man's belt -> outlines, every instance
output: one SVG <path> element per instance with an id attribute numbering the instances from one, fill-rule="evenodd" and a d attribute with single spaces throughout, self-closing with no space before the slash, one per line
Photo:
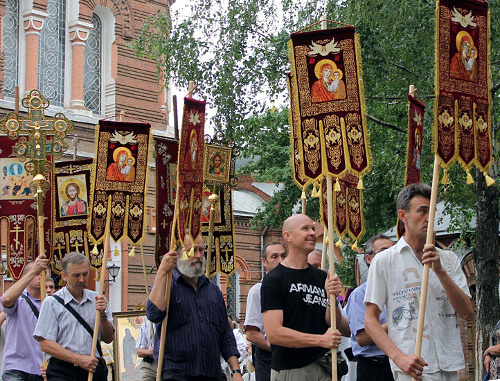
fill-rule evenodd
<path id="1" fill-rule="evenodd" d="M 388 356 L 384 355 L 380 355 L 378 356 L 366 357 L 362 356 L 358 356 L 358 361 L 364 361 L 370 364 L 380 364 L 380 365 L 389 363 L 389 359 Z"/>

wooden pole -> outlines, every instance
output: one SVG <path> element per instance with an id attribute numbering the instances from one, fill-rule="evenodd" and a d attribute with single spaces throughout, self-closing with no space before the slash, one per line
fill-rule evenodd
<path id="1" fill-rule="evenodd" d="M 168 320 L 168 316 L 172 279 L 172 275 L 170 272 L 167 276 L 167 280 L 165 300 L 165 309 L 166 313 L 165 317 L 162 322 L 161 331 L 159 352 L 157 368 L 156 381 L 161 381 L 162 375 L 163 360 L 165 348 L 166 334 Z M 177 214 L 179 202 L 179 181 L 177 181 L 177 190 L 176 192 L 177 196 L 175 201 L 174 212 L 174 220 L 172 225 L 170 241 L 170 246 L 171 250 L 175 250 L 174 243 L 175 245 L 175 234 Z M 191 97 L 194 89 L 194 81 L 189 81 L 188 96 L 186 97 Z M 194 237 L 193 242 L 194 244 Z"/>
<path id="2" fill-rule="evenodd" d="M 174 125 L 174 138 L 177 140 L 179 140 L 179 135 L 178 120 L 177 101 L 177 97 L 175 94 L 173 97 L 173 107 Z"/>
<path id="3" fill-rule="evenodd" d="M 19 97 L 20 99 L 19 90 L 19 86 L 15 86 L 14 95 L 15 93 L 15 102 L 14 106 L 15 108 L 14 110 L 16 115 L 19 115 Z"/>
<path id="4" fill-rule="evenodd" d="M 45 245 L 44 223 L 43 200 L 43 195 L 42 184 L 45 180 L 45 176 L 38 174 L 33 178 L 33 182 L 36 184 L 37 190 L 36 196 L 37 208 L 38 234 L 38 255 L 45 255 Z M 41 301 L 43 302 L 46 297 L 46 270 L 42 270 L 41 275 L 41 280 L 40 284 L 41 292 Z"/>
<path id="5" fill-rule="evenodd" d="M 145 283 L 145 287 L 146 295 L 150 294 L 149 293 L 149 287 L 147 279 L 147 274 L 145 262 L 143 247 L 142 243 L 141 242 L 140 246 L 142 262 L 143 272 Z"/>
<path id="6" fill-rule="evenodd" d="M 420 299 L 419 316 L 417 326 L 417 331 L 415 349 L 415 355 L 420 357 L 421 351 L 425 313 L 428 285 L 429 271 L 430 267 L 429 264 L 425 264 L 423 271 Z M 437 201 L 438 188 L 439 182 L 440 162 L 438 156 L 435 155 L 433 175 L 431 195 L 427 233 L 426 240 L 426 244 L 434 244 L 434 224 Z M 412 377 L 412 381 L 416 381 L 416 379 Z"/>
<path id="7" fill-rule="evenodd" d="M 328 233 L 328 229 L 325 228 L 324 231 L 323 237 L 322 256 L 321 269 L 324 270 L 326 269 L 327 248 L 327 241 Z"/>
<path id="8" fill-rule="evenodd" d="M 215 205 L 217 201 L 218 196 L 214 193 L 209 196 L 209 200 L 211 205 L 209 220 L 209 231 L 208 240 L 207 259 L 205 275 L 208 278 L 210 274 L 210 267 L 212 256 L 212 251 L 213 233 L 214 229 L 215 209 Z"/>
<path id="9" fill-rule="evenodd" d="M 101 264 L 101 270 L 99 280 L 99 295 L 103 295 L 104 293 L 106 270 L 107 270 L 106 266 L 108 258 L 108 253 L 110 249 L 110 232 L 111 210 L 111 196 L 108 196 L 107 215 L 106 220 L 104 242 L 104 251 Z M 95 351 L 96 353 L 98 335 L 100 320 L 100 313 L 96 309 L 93 337 L 90 357 L 95 357 Z M 94 372 L 88 372 L 88 381 L 92 381 Z"/>
<path id="10" fill-rule="evenodd" d="M 333 207 L 332 203 L 333 197 L 333 177 L 328 173 L 327 178 L 328 222 L 328 234 L 329 268 L 329 274 L 332 278 L 335 274 L 334 249 L 334 230 L 333 228 L 334 224 Z M 336 330 L 336 299 L 334 295 L 330 295 L 331 328 Z M 332 380 L 337 381 L 337 352 L 336 348 L 331 350 L 332 364 Z"/>

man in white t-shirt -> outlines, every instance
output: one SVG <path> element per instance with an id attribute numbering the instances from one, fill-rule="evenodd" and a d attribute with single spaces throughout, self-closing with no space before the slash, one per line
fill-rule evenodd
<path id="1" fill-rule="evenodd" d="M 248 291 L 246 314 L 244 326 L 247 340 L 252 343 L 252 350 L 256 381 L 269 381 L 271 372 L 271 346 L 265 335 L 262 312 L 261 311 L 261 289 L 262 281 L 260 281 Z M 261 261 L 267 273 L 274 269 L 280 263 L 286 258 L 287 253 L 284 245 L 277 242 L 270 242 L 265 245 L 261 253 Z"/>
<path id="2" fill-rule="evenodd" d="M 467 283 L 458 258 L 453 252 L 438 249 L 432 244 L 426 246 L 431 189 L 429 185 L 421 183 L 407 185 L 399 194 L 397 201 L 398 216 L 405 226 L 405 236 L 400 239 L 396 245 L 378 254 L 371 263 L 364 300 L 366 305 L 365 324 L 366 331 L 378 347 L 390 357 L 395 381 L 415 379 L 429 381 L 450 381 L 457 380 L 457 371 L 465 367 L 457 315 L 466 320 L 472 316 L 473 310 Z M 426 311 L 424 323 L 421 357 L 414 354 L 420 299 L 420 294 L 424 264 L 430 265 Z M 384 330 L 379 321 L 379 316 L 385 307 L 387 312 L 388 334 Z"/>

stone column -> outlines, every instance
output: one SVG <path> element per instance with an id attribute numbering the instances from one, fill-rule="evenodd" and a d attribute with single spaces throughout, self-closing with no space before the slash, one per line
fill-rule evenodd
<path id="1" fill-rule="evenodd" d="M 48 16 L 48 14 L 44 12 L 35 9 L 31 9 L 23 13 L 23 25 L 26 37 L 26 50 L 25 55 L 26 59 L 25 74 L 25 91 L 27 92 L 38 88 L 38 70 L 39 48 L 39 43 L 40 33 L 45 20 Z"/>
<path id="2" fill-rule="evenodd" d="M 71 42 L 72 52 L 71 98 L 70 104 L 70 108 L 75 109 L 85 109 L 84 100 L 84 58 L 85 45 L 91 29 L 94 28 L 92 24 L 80 21 L 77 21 L 69 25 L 69 38 Z"/>

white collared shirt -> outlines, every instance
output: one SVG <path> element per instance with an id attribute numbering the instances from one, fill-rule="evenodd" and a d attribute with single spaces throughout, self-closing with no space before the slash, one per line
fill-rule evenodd
<path id="1" fill-rule="evenodd" d="M 414 354 L 420 302 L 420 296 L 423 266 L 403 237 L 396 245 L 378 254 L 373 260 L 370 267 L 367 283 L 367 287 L 364 303 L 370 302 L 377 305 L 382 312 L 385 307 L 387 312 L 388 332 L 389 337 L 404 354 Z M 457 315 L 448 298 L 436 274 L 431 269 L 429 277 L 421 356 L 429 365 L 424 368 L 424 374 L 440 371 L 455 371 L 463 369 L 465 365 Z M 442 266 L 451 278 L 466 295 L 470 296 L 466 279 L 461 267 L 459 258 L 452 252 L 438 249 Z M 400 370 L 391 360 L 391 366 L 393 370 Z"/>

